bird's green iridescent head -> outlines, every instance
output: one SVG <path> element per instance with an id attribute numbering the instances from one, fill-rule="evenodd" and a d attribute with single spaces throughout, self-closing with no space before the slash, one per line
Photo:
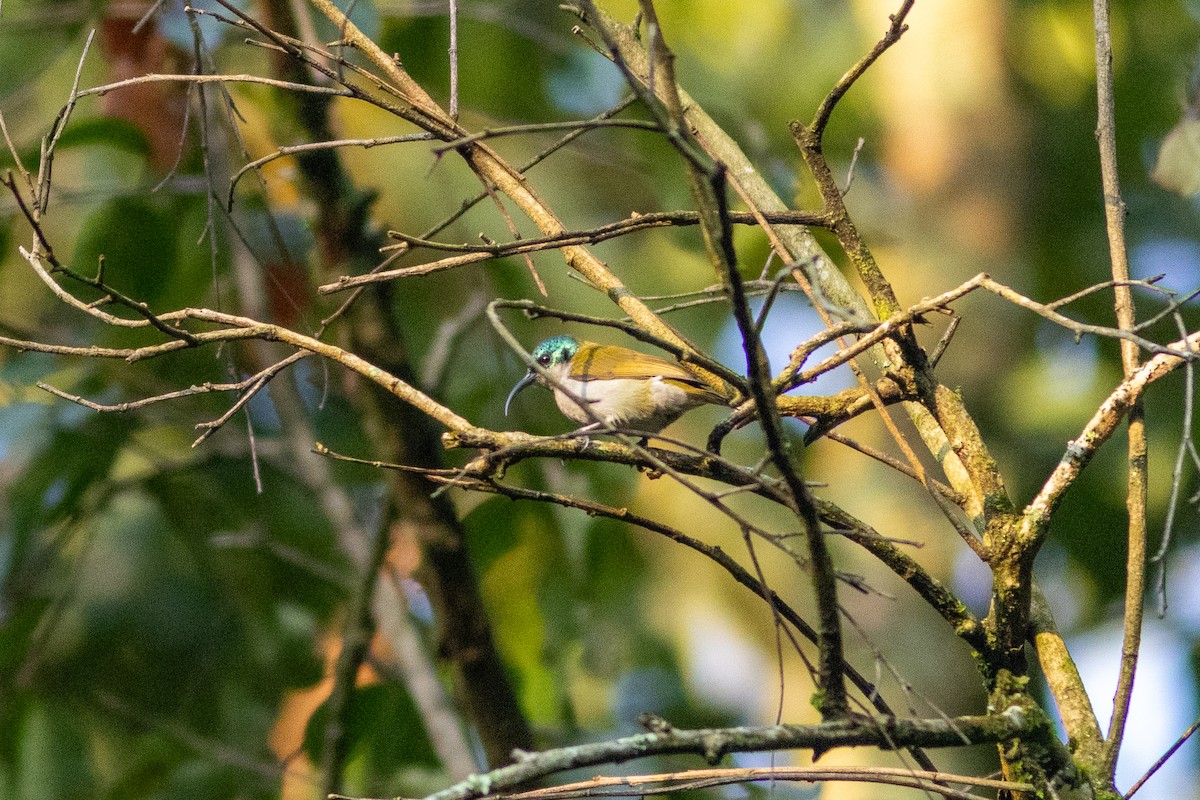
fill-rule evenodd
<path id="1" fill-rule="evenodd" d="M 542 341 L 534 348 L 531 354 L 540 366 L 546 368 L 570 361 L 578 351 L 579 343 L 574 337 L 567 335 L 559 335 Z"/>
<path id="2" fill-rule="evenodd" d="M 544 370 L 569 362 L 576 354 L 579 348 L 579 342 L 574 337 L 567 335 L 559 335 L 547 339 L 539 343 L 533 350 L 531 354 L 533 358 Z M 523 389 L 537 380 L 539 376 L 535 369 L 531 368 L 513 388 L 505 402 L 505 415 L 507 416 L 513 398 Z"/>

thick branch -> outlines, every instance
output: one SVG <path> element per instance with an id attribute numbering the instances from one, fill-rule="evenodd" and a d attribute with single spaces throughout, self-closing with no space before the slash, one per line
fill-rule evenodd
<path id="1" fill-rule="evenodd" d="M 908 720 L 883 717 L 844 719 L 812 725 L 785 725 L 716 729 L 676 730 L 641 734 L 608 741 L 527 754 L 516 764 L 476 776 L 447 789 L 429 796 L 426 800 L 469 800 L 517 786 L 563 771 L 602 764 L 622 763 L 636 758 L 672 754 L 696 754 L 713 763 L 728 753 L 808 749 L 822 751 L 845 746 L 869 746 L 884 749 L 913 746 L 928 747 L 959 747 L 971 744 L 1003 742 L 1020 735 L 1026 726 L 1024 711 L 1014 706 L 994 715 Z"/>
<path id="2" fill-rule="evenodd" d="M 1022 792 L 1037 791 L 1033 785 L 933 771 L 873 766 L 782 767 L 776 766 L 753 768 L 713 768 L 647 775 L 634 775 L 614 777 L 598 776 L 589 780 L 498 796 L 497 800 L 568 800 L 572 798 L 603 797 L 644 797 L 753 782 L 772 783 L 779 781 L 819 783 L 829 781 L 876 783 L 909 787 L 956 800 L 979 800 L 979 795 L 951 788 L 957 785 Z"/>

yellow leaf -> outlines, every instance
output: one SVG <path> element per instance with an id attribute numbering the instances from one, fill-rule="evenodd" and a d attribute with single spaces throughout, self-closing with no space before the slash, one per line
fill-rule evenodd
<path id="1" fill-rule="evenodd" d="M 1200 194 L 1200 119 L 1185 119 L 1169 132 L 1163 141 L 1152 176 L 1153 180 L 1164 188 L 1186 196 Z"/>

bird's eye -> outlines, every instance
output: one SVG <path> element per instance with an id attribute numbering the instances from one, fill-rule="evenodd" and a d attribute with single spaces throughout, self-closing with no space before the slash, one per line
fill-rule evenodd
<path id="1" fill-rule="evenodd" d="M 551 359 L 549 355 L 542 355 L 537 357 L 537 361 L 540 365 L 545 366 L 549 364 Z"/>

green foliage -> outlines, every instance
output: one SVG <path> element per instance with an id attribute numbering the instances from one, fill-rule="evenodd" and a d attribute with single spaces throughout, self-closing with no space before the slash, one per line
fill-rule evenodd
<path id="1" fill-rule="evenodd" d="M 358 791 L 378 796 L 403 792 L 402 771 L 423 767 L 434 770 L 440 763 L 429 741 L 420 715 L 412 700 L 401 686 L 375 684 L 356 688 L 349 701 L 349 712 L 342 717 L 342 733 L 353 771 L 361 783 Z M 310 717 L 304 740 L 305 751 L 314 763 L 319 763 L 325 748 L 326 727 L 329 721 L 329 705 L 324 703 Z"/>
<path id="2" fill-rule="evenodd" d="M 57 428 L 46 448 L 13 485 L 12 498 L 12 513 L 15 531 L 27 534 L 86 512 L 96 510 L 96 506 L 84 509 L 89 490 L 104 484 L 110 476 L 112 465 L 123 444 L 124 437 L 131 429 L 131 420 L 105 415 L 91 417 L 76 424 Z"/>
<path id="3" fill-rule="evenodd" d="M 460 51 L 459 74 L 462 107 L 511 123 L 518 119 L 541 120 L 556 112 L 546 95 L 549 72 L 566 62 L 558 48 L 534 48 L 531 58 L 530 42 L 545 34 L 555 38 L 564 16 L 557 3 L 546 0 L 522 3 L 516 17 L 520 25 L 496 25 L 497 20 L 478 19 L 466 12 L 461 19 L 458 37 Z M 433 16 L 403 17 L 395 16 L 385 19 L 379 41 L 385 51 L 405 53 L 404 64 L 416 79 L 438 96 L 445 97 L 449 92 L 448 31 L 444 18 Z M 500 18 L 516 12 L 516 8 L 500 9 Z"/>
<path id="4" fill-rule="evenodd" d="M 110 117 L 96 117 L 82 120 L 62 130 L 56 149 L 60 151 L 81 147 L 97 146 L 121 150 L 146 157 L 149 153 L 149 145 L 144 132 L 134 124 L 126 120 Z M 22 154 L 25 163 L 37 163 L 37 150 L 32 150 Z"/>
<path id="5" fill-rule="evenodd" d="M 86 220 L 76 245 L 74 264 L 75 270 L 88 275 L 95 275 L 103 257 L 105 279 L 124 294 L 156 304 L 163 288 L 172 285 L 177 260 L 174 218 L 155 203 L 138 198 L 118 197 L 104 204 Z"/>
<path id="6" fill-rule="evenodd" d="M 78 58 L 77 37 L 83 26 L 83 19 L 70 14 L 60 16 L 51 12 L 61 5 L 52 0 L 10 0 L 4 4 L 4 25 L 0 27 L 0 99 L 6 98 L 31 84 L 59 58 Z"/>
<path id="7" fill-rule="evenodd" d="M 1197 167 L 1200 162 L 1200 120 L 1186 119 L 1170 130 L 1165 138 L 1159 151 L 1153 175 L 1154 180 L 1164 188 L 1190 197 L 1200 193 L 1200 171 Z"/>

